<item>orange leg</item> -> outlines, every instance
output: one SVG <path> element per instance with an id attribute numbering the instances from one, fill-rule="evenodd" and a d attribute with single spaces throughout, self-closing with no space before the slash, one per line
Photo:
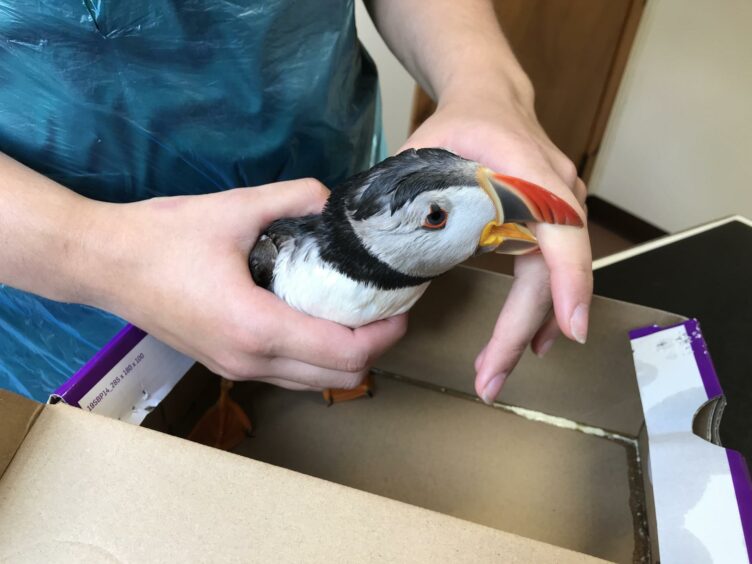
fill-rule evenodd
<path id="1" fill-rule="evenodd" d="M 241 407 L 230 397 L 230 391 L 233 385 L 233 381 L 221 378 L 219 399 L 216 404 L 205 413 L 188 436 L 190 440 L 225 450 L 230 450 L 239 445 L 252 429 L 251 421 Z"/>
<path id="2" fill-rule="evenodd" d="M 372 398 L 373 392 L 373 380 L 371 374 L 369 373 L 360 385 L 350 390 L 340 389 L 327 389 L 323 391 L 323 396 L 328 405 L 351 400 L 367 396 Z"/>

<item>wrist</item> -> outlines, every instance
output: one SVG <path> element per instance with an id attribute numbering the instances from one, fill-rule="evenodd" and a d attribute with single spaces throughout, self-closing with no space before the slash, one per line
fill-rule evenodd
<path id="1" fill-rule="evenodd" d="M 128 267 L 126 263 L 129 254 L 123 251 L 128 238 L 124 232 L 124 220 L 123 213 L 129 204 L 113 204 L 91 200 L 82 199 L 75 214 L 69 231 L 76 239 L 75 250 L 69 261 L 69 295 L 66 301 L 81 303 L 116 313 L 120 310 L 116 305 L 117 280 L 124 268 Z"/>
<path id="2" fill-rule="evenodd" d="M 453 69 L 440 82 L 440 87 L 435 88 L 438 107 L 449 106 L 462 106 L 475 108 L 489 106 L 518 111 L 535 116 L 535 92 L 532 83 L 515 59 L 506 60 L 502 57 L 479 59 L 472 64 L 453 65 Z"/>
<path id="3" fill-rule="evenodd" d="M 534 89 L 532 83 L 520 67 L 516 65 L 502 65 L 498 68 L 492 69 L 485 67 L 481 70 L 466 67 L 449 76 L 445 82 L 445 86 L 437 93 L 437 103 L 439 108 L 448 107 L 495 108 L 522 113 L 535 117 L 534 102 Z"/>

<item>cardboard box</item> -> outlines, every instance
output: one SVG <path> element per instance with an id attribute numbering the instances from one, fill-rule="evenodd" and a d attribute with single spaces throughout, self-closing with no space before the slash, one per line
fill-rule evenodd
<path id="1" fill-rule="evenodd" d="M 0 557 L 27 561 L 53 554 L 56 559 L 138 561 L 177 560 L 306 561 L 587 562 L 597 557 L 619 562 L 662 560 L 668 562 L 718 555 L 718 542 L 731 563 L 746 553 L 743 512 L 745 491 L 743 464 L 733 474 L 726 451 L 696 436 L 712 439 L 722 407 L 710 374 L 688 360 L 697 358 L 692 328 L 678 315 L 600 298 L 593 300 L 591 334 L 586 347 L 560 340 L 543 360 L 526 353 L 495 407 L 485 406 L 474 397 L 472 361 L 488 337 L 511 281 L 505 276 L 467 268 L 455 270 L 435 282 L 414 308 L 408 336 L 378 364 L 375 397 L 326 407 L 319 394 L 289 392 L 265 385 L 243 384 L 233 391 L 254 422 L 254 433 L 232 455 L 165 434 L 85 412 L 109 410 L 108 416 L 134 422 L 148 412 L 144 425 L 182 435 L 216 397 L 217 379 L 197 366 L 163 399 L 167 381 L 188 368 L 185 358 L 143 334 L 129 350 L 104 353 L 83 371 L 90 383 L 74 380 L 57 398 L 74 403 L 84 399 L 81 411 L 62 404 L 42 406 L 5 393 L 0 396 Z M 628 331 L 653 325 L 676 326 L 667 333 L 649 330 L 633 335 L 639 375 L 635 373 Z M 692 496 L 679 493 L 687 475 L 694 478 Z M 655 382 L 679 384 L 656 395 Z M 707 457 L 713 458 L 712 476 L 703 479 Z M 129 391 L 129 402 L 112 391 Z"/>

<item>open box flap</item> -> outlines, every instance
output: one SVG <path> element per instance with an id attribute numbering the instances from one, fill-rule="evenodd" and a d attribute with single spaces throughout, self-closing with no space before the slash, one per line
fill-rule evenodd
<path id="1" fill-rule="evenodd" d="M 0 481 L 0 560 L 40 559 L 47 556 L 66 561 L 211 561 L 215 559 L 268 562 L 395 561 L 476 562 L 589 562 L 597 559 L 310 477 L 62 405 L 44 407 Z M 3 394 L 3 405 L 28 402 L 11 394 Z M 0 428 L 7 429 L 8 414 L 19 410 L 0 410 Z"/>
<path id="2" fill-rule="evenodd" d="M 650 326 L 632 331 L 630 335 L 649 442 L 649 479 L 652 485 L 661 559 L 667 562 L 711 561 L 746 562 L 752 549 L 752 484 L 744 461 L 738 453 L 709 442 L 716 434 L 718 417 L 713 408 L 709 417 L 704 407 L 710 404 L 714 407 L 723 394 L 697 320 L 690 320 L 665 328 Z M 696 420 L 697 413 L 703 414 L 706 423 L 698 427 Z M 702 431 L 702 438 L 695 433 Z"/>

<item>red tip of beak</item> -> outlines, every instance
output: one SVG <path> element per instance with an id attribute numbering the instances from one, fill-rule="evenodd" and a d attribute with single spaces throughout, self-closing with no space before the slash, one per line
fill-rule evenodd
<path id="1" fill-rule="evenodd" d="M 551 192 L 540 186 L 518 178 L 495 173 L 494 177 L 515 189 L 528 206 L 531 212 L 538 221 L 555 224 L 583 227 L 583 221 L 577 212 L 566 202 Z"/>

